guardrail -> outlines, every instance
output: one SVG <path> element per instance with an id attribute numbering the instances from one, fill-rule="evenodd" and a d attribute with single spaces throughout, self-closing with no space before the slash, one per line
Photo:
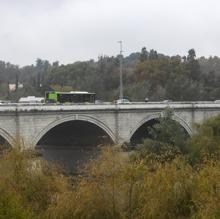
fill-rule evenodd
<path id="1" fill-rule="evenodd" d="M 168 107 L 175 109 L 200 109 L 198 108 L 205 109 L 216 109 L 220 111 L 220 103 L 216 103 L 211 101 L 198 101 L 196 102 L 134 102 L 128 103 L 118 104 L 107 102 L 95 104 L 94 103 L 74 104 L 55 104 L 57 103 L 50 104 L 46 103 L 46 104 L 41 103 L 37 104 L 23 104 L 19 103 L 1 104 L 0 107 L 0 113 L 13 112 L 32 112 L 55 111 L 103 111 L 108 110 L 112 111 L 119 110 L 163 110 Z"/>
<path id="2" fill-rule="evenodd" d="M 218 101 L 162 101 L 136 102 L 118 103 L 110 102 L 88 103 L 90 102 L 80 103 L 0 103 L 0 107 L 3 106 L 31 106 L 29 105 L 38 106 L 58 106 L 63 105 L 61 106 L 78 105 L 131 105 L 142 104 L 146 105 L 151 104 L 220 104 L 220 100 Z"/>

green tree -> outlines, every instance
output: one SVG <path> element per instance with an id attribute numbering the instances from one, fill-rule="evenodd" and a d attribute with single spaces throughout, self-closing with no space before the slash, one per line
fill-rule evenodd
<path id="1" fill-rule="evenodd" d="M 156 50 L 151 49 L 149 53 L 149 59 L 158 59 L 158 54 Z"/>
<path id="2" fill-rule="evenodd" d="M 178 155 L 182 155 L 187 153 L 187 149 L 186 144 L 187 136 L 186 132 L 177 122 L 172 119 L 173 115 L 173 111 L 169 108 L 164 111 L 164 115 L 158 119 L 158 122 L 148 129 L 149 138 L 144 140 L 143 144 L 138 146 L 138 154 L 141 158 L 145 158 L 147 162 L 153 160 L 163 162 L 171 161 Z"/>
<path id="3" fill-rule="evenodd" d="M 148 51 L 147 51 L 146 47 L 143 47 L 141 51 L 140 58 L 141 63 L 142 62 L 147 60 L 149 55 Z"/>
<path id="4" fill-rule="evenodd" d="M 187 76 L 194 81 L 199 81 L 201 76 L 201 72 L 200 67 L 198 60 L 196 60 L 196 54 L 194 49 L 190 49 L 188 52 L 188 56 L 187 56 L 185 69 L 186 69 Z"/>
<path id="5" fill-rule="evenodd" d="M 201 125 L 197 125 L 197 131 L 188 142 L 189 158 L 190 162 L 193 164 L 201 163 L 207 160 L 213 159 L 214 160 L 219 160 L 220 158 L 220 115 L 218 115 L 218 116 L 210 118 Z"/>

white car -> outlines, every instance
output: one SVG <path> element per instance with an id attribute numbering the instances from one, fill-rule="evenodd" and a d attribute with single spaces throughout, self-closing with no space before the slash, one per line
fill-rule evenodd
<path id="1" fill-rule="evenodd" d="M 132 103 L 127 99 L 118 99 L 117 101 L 116 99 L 116 104 L 127 104 Z"/>
<path id="2" fill-rule="evenodd" d="M 164 103 L 168 103 L 173 101 L 171 100 L 166 100 L 162 101 Z"/>

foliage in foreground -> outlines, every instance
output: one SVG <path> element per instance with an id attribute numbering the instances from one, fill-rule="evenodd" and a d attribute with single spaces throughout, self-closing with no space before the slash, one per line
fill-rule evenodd
<path id="1" fill-rule="evenodd" d="M 107 148 L 103 152 L 102 156 L 98 159 L 87 165 L 82 176 L 77 181 L 72 192 L 58 196 L 56 202 L 51 205 L 47 212 L 48 218 L 87 218 L 91 219 L 112 218 L 165 218 L 169 219 L 178 218 L 217 218 L 220 213 L 220 192 L 219 188 L 220 184 L 220 163 L 209 161 L 198 169 L 193 168 L 184 158 L 177 158 L 170 162 L 164 163 L 155 162 L 154 166 L 147 167 L 142 160 L 130 161 L 129 157 L 114 149 Z"/>
<path id="2" fill-rule="evenodd" d="M 88 163 L 83 169 L 82 174 L 75 179 L 71 180 L 55 169 L 38 161 L 36 162 L 30 159 L 25 153 L 15 149 L 11 151 L 0 160 L 0 218 L 21 219 L 31 218 L 60 219 L 83 218 L 88 219 L 119 218 L 117 219 L 131 218 L 135 219 L 142 218 L 165 218 L 169 219 L 178 218 L 219 218 L 220 210 L 220 162 L 210 160 L 205 162 L 198 168 L 191 166 L 184 157 L 179 157 L 169 162 L 162 163 L 155 161 L 154 165 L 148 166 L 142 159 L 130 161 L 130 154 L 126 154 L 117 148 L 105 148 L 99 158 Z"/>
<path id="3" fill-rule="evenodd" d="M 68 185 L 66 179 L 64 179 L 58 170 L 49 165 L 42 161 L 36 159 L 32 155 L 29 150 L 28 152 L 23 151 L 19 148 L 14 148 L 7 153 L 4 153 L 0 160 L 0 219 L 12 219 L 17 218 L 21 219 L 36 218 L 41 218 L 45 211 L 52 202 L 55 196 L 65 191 Z"/>

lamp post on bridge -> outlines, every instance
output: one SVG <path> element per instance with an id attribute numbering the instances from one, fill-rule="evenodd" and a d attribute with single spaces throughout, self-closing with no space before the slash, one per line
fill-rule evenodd
<path id="1" fill-rule="evenodd" d="M 122 69 L 122 57 L 123 59 L 122 52 L 123 52 L 122 49 L 122 41 L 118 41 L 118 42 L 120 45 L 120 80 L 119 95 L 119 99 L 123 99 L 123 77 L 122 72 L 123 74 Z"/>

